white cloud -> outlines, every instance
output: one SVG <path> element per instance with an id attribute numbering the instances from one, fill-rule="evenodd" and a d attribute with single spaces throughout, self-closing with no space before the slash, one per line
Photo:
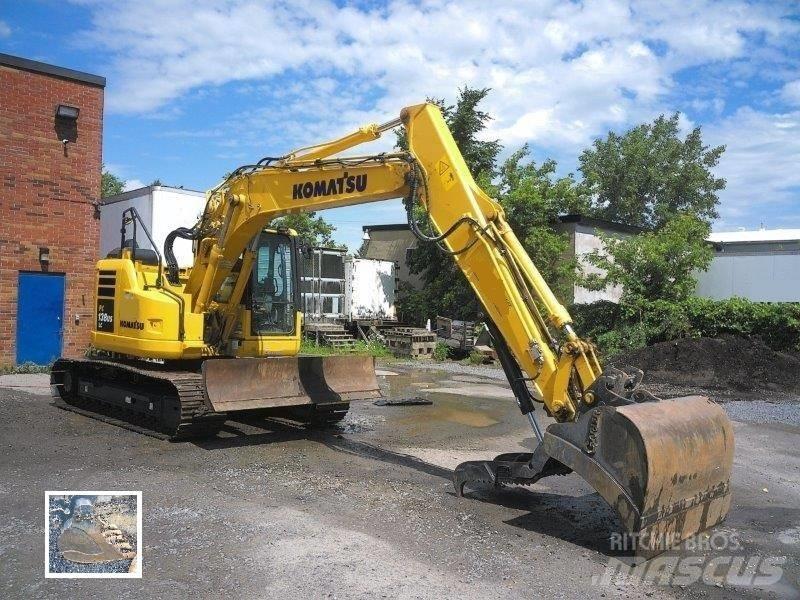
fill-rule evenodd
<path id="1" fill-rule="evenodd" d="M 147 184 L 138 179 L 135 178 L 131 179 L 125 180 L 124 191 L 128 191 L 138 189 L 146 186 Z"/>
<path id="2" fill-rule="evenodd" d="M 9 25 L 4 21 L 0 20 L 0 38 L 3 38 L 8 37 L 11 35 L 12 31 Z"/>
<path id="3" fill-rule="evenodd" d="M 727 189 L 721 193 L 722 203 L 720 207 L 721 221 L 719 229 L 737 227 L 757 228 L 761 220 L 767 218 L 766 227 L 791 226 L 800 227 L 800 218 L 798 194 L 800 187 L 800 119 L 800 110 L 783 114 L 772 114 L 745 108 L 720 123 L 705 130 L 705 138 L 712 144 L 725 144 L 727 148 L 720 162 L 718 174 L 727 179 Z"/>
<path id="4" fill-rule="evenodd" d="M 479 0 L 414 3 L 398 0 L 379 8 L 339 7 L 325 0 L 289 4 L 234 0 L 223 5 L 207 0 L 152 0 L 148 2 L 92 2 L 94 29 L 88 37 L 111 52 L 113 62 L 108 93 L 108 110 L 122 112 L 151 111 L 200 88 L 238 81 L 269 81 L 280 74 L 295 73 L 299 84 L 316 83 L 317 89 L 304 95 L 305 116 L 319 114 L 319 120 L 347 125 L 365 104 L 373 118 L 393 116 L 399 107 L 430 95 L 451 98 L 458 85 L 491 86 L 494 90 L 487 107 L 497 119 L 492 129 L 508 143 L 531 140 L 571 146 L 585 142 L 605 127 L 621 125 L 659 110 L 662 97 L 674 87 L 673 76 L 684 67 L 747 55 L 747 34 L 758 33 L 779 41 L 795 30 L 772 7 L 735 3 L 638 2 L 634 4 L 617 0 L 588 0 L 579 4 L 550 0 L 534 3 L 489 3 Z M 355 92 L 346 115 L 325 106 L 316 114 L 311 106 L 315 99 L 329 100 L 338 94 L 336 77 L 347 76 L 364 83 L 362 93 Z M 366 91 L 377 102 L 367 102 Z"/>
<path id="5" fill-rule="evenodd" d="M 176 111 L 174 100 L 198 96 L 228 83 L 264 102 L 196 132 L 166 131 L 164 136 L 236 139 L 241 152 L 264 148 L 265 138 L 276 152 L 343 133 L 365 122 L 393 118 L 401 107 L 434 95 L 453 102 L 455 89 L 462 85 L 494 88 L 484 107 L 494 118 L 485 136 L 499 139 L 510 149 L 527 141 L 553 155 L 572 156 L 610 128 L 620 129 L 681 107 L 723 115 L 726 106 L 738 106 L 736 85 L 748 86 L 747 77 L 767 72 L 775 81 L 775 92 L 792 77 L 790 53 L 800 34 L 800 23 L 785 16 L 792 10 L 788 3 L 700 0 L 689 3 L 679 0 L 607 0 L 515 2 L 508 0 L 395 0 L 374 6 L 319 0 L 299 2 L 232 0 L 222 3 L 211 0 L 81 0 L 92 11 L 92 30 L 80 36 L 109 55 L 108 112 L 146 114 Z M 727 216 L 742 208 L 761 176 L 779 193 L 793 176 L 784 156 L 792 154 L 792 142 L 771 123 L 768 114 L 750 109 L 738 111 L 708 130 L 729 146 L 724 163 L 730 186 L 724 197 L 732 204 Z M 681 88 L 679 74 L 700 66 L 718 75 L 691 88 Z M 800 102 L 796 81 L 783 87 L 783 99 Z"/>
<path id="6" fill-rule="evenodd" d="M 781 95 L 785 101 L 791 104 L 800 106 L 800 79 L 799 79 L 786 83 L 783 88 Z"/>

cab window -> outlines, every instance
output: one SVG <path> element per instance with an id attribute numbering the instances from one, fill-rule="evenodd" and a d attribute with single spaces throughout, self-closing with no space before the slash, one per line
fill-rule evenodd
<path id="1" fill-rule="evenodd" d="M 295 325 L 293 251 L 291 240 L 288 236 L 266 233 L 262 233 L 256 251 L 255 263 L 253 268 L 251 286 L 251 327 L 253 336 L 274 333 L 292 333 Z"/>

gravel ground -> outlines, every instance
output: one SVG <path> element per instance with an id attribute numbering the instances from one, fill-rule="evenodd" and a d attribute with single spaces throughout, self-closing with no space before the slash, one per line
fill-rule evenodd
<path id="1" fill-rule="evenodd" d="M 388 359 L 381 362 L 389 368 L 394 365 L 401 368 L 433 371 L 437 371 L 443 373 L 477 375 L 493 379 L 499 379 L 505 382 L 505 376 L 502 370 L 499 366 L 487 365 L 474 365 L 451 361 L 444 361 L 418 360 L 414 361 L 394 359 Z"/>
<path id="2" fill-rule="evenodd" d="M 800 404 L 780 404 L 758 400 L 753 401 L 733 401 L 724 403 L 724 408 L 732 420 L 761 424 L 772 423 L 788 425 L 800 427 Z"/>
<path id="3" fill-rule="evenodd" d="M 315 433 L 285 424 L 263 421 L 229 421 L 219 439 L 204 442 L 172 444 L 56 408 L 41 387 L 17 380 L 17 389 L 0 389 L 0 499 L 3 509 L 0 532 L 0 598 L 103 598 L 134 594 L 150 598 L 201 597 L 256 598 L 266 597 L 425 598 L 453 597 L 472 598 L 588 597 L 593 598 L 743 598 L 798 597 L 800 570 L 800 427 L 785 423 L 734 421 L 737 448 L 732 481 L 734 502 L 726 522 L 712 533 L 737 542 L 736 550 L 681 549 L 663 555 L 670 560 L 698 558 L 704 566 L 721 557 L 762 560 L 784 557 L 782 579 L 768 587 L 738 585 L 725 568 L 713 570 L 707 580 L 680 587 L 616 577 L 604 584 L 600 579 L 617 556 L 608 543 L 617 526 L 614 512 L 577 476 L 547 478 L 530 487 L 477 491 L 462 499 L 454 495 L 449 475 L 458 462 L 532 448 L 532 433 L 498 378 L 485 368 L 385 362 L 381 385 L 388 397 L 422 397 L 434 400 L 431 406 L 376 406 L 369 402 L 355 404 L 341 429 Z M 144 515 L 142 580 L 44 580 L 42 559 L 44 491 L 62 489 L 142 490 Z M 757 408 L 769 412 L 776 404 Z"/>

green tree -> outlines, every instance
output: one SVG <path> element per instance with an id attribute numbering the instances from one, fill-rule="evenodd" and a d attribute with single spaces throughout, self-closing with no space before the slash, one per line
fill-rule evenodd
<path id="1" fill-rule="evenodd" d="M 605 275 L 591 275 L 586 278 L 590 288 L 601 289 L 608 285 L 621 285 L 623 289 L 621 300 L 622 306 L 637 309 L 657 301 L 676 303 L 685 301 L 694 294 L 697 283 L 693 273 L 697 270 L 706 270 L 713 256 L 713 250 L 704 242 L 710 232 L 709 224 L 693 215 L 683 214 L 674 217 L 659 230 L 646 232 L 627 238 L 603 237 L 607 254 L 593 253 L 588 259 L 596 266 L 605 271 Z"/>
<path id="2" fill-rule="evenodd" d="M 562 177 L 556 177 L 556 161 L 546 160 L 539 167 L 533 162 L 523 163 L 524 159 L 530 154 L 527 144 L 508 158 L 501 167 L 496 195 L 505 211 L 508 222 L 545 279 L 558 296 L 564 298 L 575 279 L 577 265 L 574 259 L 567 258 L 569 242 L 568 237 L 554 227 L 560 215 L 585 212 L 588 202 L 585 188 L 577 182 L 572 174 Z"/>
<path id="3" fill-rule="evenodd" d="M 692 329 L 688 311 L 697 283 L 693 273 L 698 270 L 705 270 L 713 257 L 713 250 L 704 242 L 710 231 L 709 224 L 694 215 L 684 214 L 673 217 L 662 228 L 625 239 L 609 237 L 604 238 L 607 255 L 596 253 L 589 256 L 590 261 L 604 271 L 606 275 L 592 275 L 586 278 L 587 288 L 602 289 L 610 284 L 622 286 L 622 296 L 616 310 L 617 318 L 613 328 L 596 333 L 596 341 L 603 351 L 609 355 L 690 334 Z"/>
<path id="4" fill-rule="evenodd" d="M 104 198 L 118 194 L 123 192 L 126 182 L 107 170 L 103 164 L 101 171 L 101 198 Z"/>
<path id="5" fill-rule="evenodd" d="M 725 188 L 725 180 L 714 176 L 711 169 L 717 165 L 726 147 L 720 146 L 712 148 L 703 144 L 700 127 L 694 128 L 683 140 L 679 135 L 679 112 L 668 117 L 661 115 L 651 123 L 642 124 L 620 135 L 610 131 L 605 139 L 599 139 L 580 155 L 579 162 L 584 181 L 594 197 L 593 213 L 598 217 L 644 228 L 660 228 L 679 214 L 690 214 L 708 223 L 717 217 L 718 192 Z"/>
<path id="6" fill-rule="evenodd" d="M 323 218 L 318 216 L 313 212 L 291 214 L 276 219 L 271 223 L 270 227 L 287 227 L 293 229 L 297 232 L 301 242 L 314 247 L 343 248 L 342 244 L 337 244 L 332 237 L 335 227 L 329 223 Z"/>
<path id="7" fill-rule="evenodd" d="M 503 147 L 498 140 L 482 140 L 477 137 L 485 128 L 487 124 L 492 118 L 489 114 L 478 109 L 478 105 L 490 92 L 490 88 L 474 89 L 466 86 L 458 91 L 457 101 L 455 105 L 447 105 L 443 99 L 427 98 L 427 102 L 432 102 L 439 107 L 448 126 L 470 171 L 476 179 L 482 175 L 492 176 L 495 171 L 497 157 Z M 408 151 L 408 144 L 405 130 L 401 128 L 396 132 L 397 138 L 396 147 Z"/>
<path id="8" fill-rule="evenodd" d="M 444 117 L 465 160 L 478 185 L 502 205 L 512 228 L 548 283 L 562 298 L 575 277 L 576 262 L 565 258 L 569 239 L 555 228 L 560 214 L 586 211 L 588 204 L 586 188 L 575 180 L 572 174 L 562 177 L 556 176 L 556 163 L 550 159 L 540 165 L 526 160 L 530 153 L 526 145 L 514 153 L 497 169 L 497 158 L 502 148 L 498 141 L 478 139 L 491 117 L 477 107 L 490 90 L 465 88 L 460 90 L 456 106 L 445 106 L 442 101 L 435 101 L 442 109 Z M 398 290 L 398 308 L 402 316 L 413 315 L 421 322 L 438 314 L 460 319 L 475 319 L 481 310 L 474 292 L 452 258 L 442 252 L 433 243 L 420 243 L 409 264 L 412 272 L 421 274 L 424 286 L 419 292 L 407 287 Z M 405 136 L 399 134 L 398 147 L 407 148 Z"/>
<path id="9" fill-rule="evenodd" d="M 695 272 L 707 268 L 714 254 L 705 241 L 710 231 L 710 223 L 717 216 L 718 194 L 725 186 L 725 180 L 714 175 L 713 171 L 725 150 L 724 145 L 712 148 L 703 144 L 700 127 L 696 128 L 683 138 L 679 136 L 679 113 L 668 117 L 660 116 L 651 123 L 639 125 L 620 135 L 610 132 L 605 139 L 598 140 L 580 155 L 580 169 L 592 198 L 592 213 L 602 218 L 645 228 L 645 233 L 625 239 L 604 236 L 605 253 L 596 252 L 589 256 L 589 261 L 606 273 L 587 276 L 583 282 L 589 288 L 602 289 L 609 285 L 620 285 L 623 289 L 618 311 L 619 321 L 613 329 L 596 336 L 599 344 L 611 353 L 682 335 L 689 329 L 684 308 L 696 290 Z"/>
<path id="10" fill-rule="evenodd" d="M 359 248 L 355 251 L 354 256 L 357 258 L 367 258 L 368 240 L 364 239 L 359 246 Z"/>

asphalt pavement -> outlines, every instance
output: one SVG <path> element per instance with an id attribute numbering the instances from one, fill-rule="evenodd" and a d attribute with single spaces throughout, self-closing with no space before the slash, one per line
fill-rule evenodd
<path id="1" fill-rule="evenodd" d="M 369 402 L 355 404 L 341 428 L 320 433 L 273 421 L 228 422 L 219 439 L 190 443 L 169 443 L 61 409 L 52 400 L 45 375 L 0 377 L 0 594 L 5 598 L 209 597 L 362 598 L 698 597 L 798 597 L 800 590 L 800 428 L 780 412 L 759 404 L 756 422 L 732 410 L 736 440 L 732 508 L 727 521 L 701 538 L 704 543 L 670 552 L 660 564 L 698 567 L 682 580 L 661 581 L 657 573 L 624 574 L 612 542 L 617 526 L 615 514 L 577 475 L 547 478 L 528 488 L 477 491 L 458 499 L 449 478 L 458 462 L 533 448 L 533 434 L 517 409 L 507 385 L 492 370 L 389 362 L 381 366 L 380 382 L 387 397 L 422 397 L 434 401 L 430 406 L 376 406 Z M 57 580 L 44 578 L 44 494 L 46 490 L 95 490 L 141 490 L 143 494 L 142 580 Z"/>

